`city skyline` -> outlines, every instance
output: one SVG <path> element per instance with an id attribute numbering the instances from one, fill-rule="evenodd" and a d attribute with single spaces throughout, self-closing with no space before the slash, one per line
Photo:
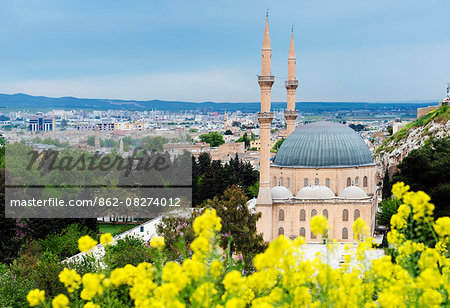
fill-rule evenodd
<path id="1" fill-rule="evenodd" d="M 259 72 L 262 40 L 265 12 L 268 6 L 272 45 L 272 73 L 275 77 L 272 101 L 286 101 L 287 58 L 292 24 L 296 43 L 298 88 L 297 101 L 389 101 L 441 99 L 445 94 L 445 84 L 450 80 L 448 75 L 450 39 L 448 35 L 450 4 L 445 1 L 397 1 L 393 3 L 384 0 L 370 5 L 350 0 L 338 3 L 330 1 L 301 2 L 287 1 L 272 2 L 268 1 L 239 3 L 235 1 L 220 4 L 202 1 L 186 3 L 180 1 L 168 3 L 152 3 L 138 1 L 133 4 L 101 1 L 95 3 L 46 1 L 37 4 L 20 1 L 0 4 L 0 32 L 5 48 L 0 50 L 0 65 L 3 73 L 0 77 L 0 93 L 14 93 L 21 92 L 34 95 L 147 100 L 156 99 L 166 100 L 232 102 L 255 102 L 259 100 L 256 76 Z"/>

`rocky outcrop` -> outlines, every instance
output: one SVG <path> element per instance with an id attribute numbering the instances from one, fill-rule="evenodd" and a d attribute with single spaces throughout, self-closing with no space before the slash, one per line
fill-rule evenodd
<path id="1" fill-rule="evenodd" d="M 377 183 L 381 183 L 387 169 L 390 177 L 397 170 L 397 166 L 409 152 L 422 146 L 431 138 L 441 138 L 449 136 L 450 126 L 450 114 L 448 106 L 443 106 L 410 123 L 393 135 L 384 141 L 382 145 L 377 149 L 374 155 L 374 160 L 377 165 Z"/>

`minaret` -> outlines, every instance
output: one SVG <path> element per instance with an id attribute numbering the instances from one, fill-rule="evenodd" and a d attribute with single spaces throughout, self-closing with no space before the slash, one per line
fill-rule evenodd
<path id="1" fill-rule="evenodd" d="M 272 200 L 270 192 L 270 134 L 271 124 L 274 116 L 271 111 L 271 88 L 274 82 L 274 76 L 271 75 L 271 51 L 269 30 L 268 15 L 266 12 L 266 19 L 265 30 L 262 49 L 262 68 L 261 75 L 257 77 L 261 90 L 261 111 L 257 115 L 260 126 L 260 186 L 257 201 L 257 205 L 272 205 Z"/>
<path id="2" fill-rule="evenodd" d="M 295 102 L 296 90 L 298 86 L 298 80 L 296 80 L 296 74 L 295 70 L 296 60 L 294 45 L 293 29 L 292 28 L 290 45 L 288 59 L 288 79 L 285 84 L 287 91 L 287 109 L 285 112 L 285 117 L 287 124 L 287 137 L 295 130 L 295 125 L 296 119 L 298 115 L 297 111 L 295 109 Z"/>
<path id="3" fill-rule="evenodd" d="M 53 111 L 52 109 L 52 132 L 53 138 L 57 137 L 55 136 L 56 128 L 55 113 L 54 109 Z"/>

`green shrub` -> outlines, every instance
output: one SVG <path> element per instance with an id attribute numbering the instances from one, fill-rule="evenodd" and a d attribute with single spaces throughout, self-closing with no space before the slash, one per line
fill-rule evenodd
<path id="1" fill-rule="evenodd" d="M 24 279 L 13 274 L 7 265 L 3 264 L 0 264 L 0 307 L 9 307 L 14 308 L 27 307 L 28 303 L 26 300 L 26 296 L 30 290 L 35 288 L 38 286 L 28 279 Z"/>
<path id="2" fill-rule="evenodd" d="M 59 234 L 57 233 L 50 235 L 43 239 L 39 240 L 42 250 L 45 251 L 50 252 L 55 255 L 58 256 L 59 260 L 63 260 L 78 253 L 78 240 L 81 236 L 88 235 L 93 236 L 93 233 L 86 226 L 82 227 L 77 224 L 73 224 L 68 227 L 62 230 Z"/>
<path id="3" fill-rule="evenodd" d="M 146 261 L 150 261 L 150 251 L 146 245 L 143 239 L 133 236 L 126 236 L 125 238 L 119 239 L 115 245 L 107 246 L 104 259 L 104 262 L 109 265 L 112 270 L 118 267 L 122 267 L 128 264 L 137 265 L 142 262 Z"/>

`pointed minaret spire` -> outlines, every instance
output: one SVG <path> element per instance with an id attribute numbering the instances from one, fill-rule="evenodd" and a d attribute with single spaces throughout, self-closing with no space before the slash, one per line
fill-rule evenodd
<path id="1" fill-rule="evenodd" d="M 271 210 L 268 206 L 272 205 L 272 199 L 270 191 L 270 154 L 271 144 L 270 142 L 271 134 L 270 130 L 274 115 L 271 111 L 271 89 L 274 82 L 274 76 L 271 75 L 271 52 L 269 28 L 268 17 L 268 13 L 266 13 L 266 19 L 262 50 L 262 65 L 261 74 L 258 78 L 258 82 L 261 90 L 261 110 L 258 114 L 258 121 L 260 125 L 260 185 L 257 200 L 257 206 L 263 206 L 266 211 L 269 211 L 262 214 L 265 219 L 271 220 Z M 265 240 L 272 240 L 271 227 L 267 231 L 263 231 Z M 260 219 L 258 223 L 265 224 Z"/>
<path id="2" fill-rule="evenodd" d="M 271 74 L 271 50 L 270 37 L 269 28 L 268 15 L 266 12 L 266 19 L 264 36 L 263 40 L 262 53 L 262 71 L 261 75 L 264 76 L 270 76 Z"/>
<path id="3" fill-rule="evenodd" d="M 298 80 L 296 80 L 296 60 L 295 53 L 293 31 L 293 27 L 291 31 L 291 36 L 289 52 L 288 59 L 288 79 L 285 84 L 287 91 L 287 109 L 285 112 L 285 116 L 287 124 L 287 137 L 295 130 L 295 124 L 297 116 L 297 112 L 295 109 L 295 100 L 296 90 L 298 86 Z"/>

